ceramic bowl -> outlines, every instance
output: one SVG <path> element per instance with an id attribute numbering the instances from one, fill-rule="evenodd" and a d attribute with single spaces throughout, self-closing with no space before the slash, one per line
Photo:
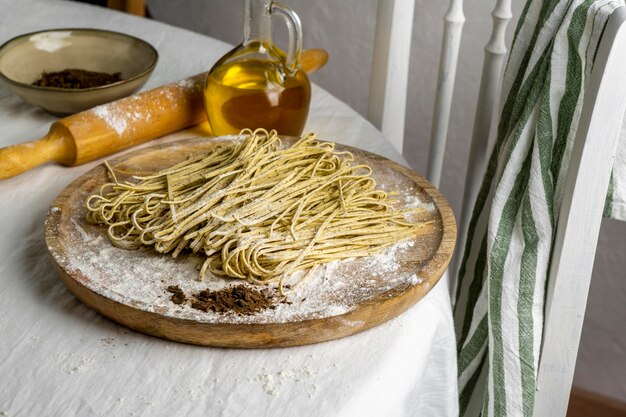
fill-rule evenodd
<path id="1" fill-rule="evenodd" d="M 41 107 L 50 113 L 61 116 L 71 114 L 130 95 L 144 85 L 155 67 L 158 59 L 158 53 L 154 47 L 142 40 L 125 34 L 110 31 L 94 29 L 55 29 L 21 35 L 10 40 L 0 47 L 0 76 L 17 95 L 27 102 Z M 71 68 L 108 73 L 121 73 L 121 81 L 97 87 L 81 89 L 36 86 L 31 84 L 42 77 L 42 72 L 55 72 Z"/>

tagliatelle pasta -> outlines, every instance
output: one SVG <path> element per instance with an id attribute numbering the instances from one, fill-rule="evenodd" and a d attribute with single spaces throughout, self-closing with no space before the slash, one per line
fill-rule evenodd
<path id="1" fill-rule="evenodd" d="M 407 213 L 418 208 L 402 210 L 395 208 L 387 193 L 377 188 L 368 165 L 355 164 L 351 152 L 337 152 L 333 143 L 317 141 L 314 134 L 305 135 L 290 147 L 284 147 L 276 132 L 259 129 L 241 131 L 242 141 L 219 145 L 210 152 L 194 156 L 183 162 L 149 176 L 134 177 L 135 182 L 120 182 L 107 164 L 112 181 L 101 186 L 98 193 L 86 198 L 87 220 L 92 223 L 106 225 L 109 238 L 114 245 L 128 250 L 150 245 L 158 252 L 171 254 L 175 257 L 183 251 L 189 250 L 206 256 L 199 277 L 204 278 L 207 272 L 260 284 L 278 281 L 281 292 L 284 278 L 299 270 L 313 271 L 320 264 L 334 260 L 372 255 L 400 240 L 415 235 L 424 224 L 407 221 Z"/>

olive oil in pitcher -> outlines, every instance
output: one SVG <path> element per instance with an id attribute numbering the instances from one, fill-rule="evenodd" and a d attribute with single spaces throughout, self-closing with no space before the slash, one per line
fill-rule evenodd
<path id="1" fill-rule="evenodd" d="M 275 3 L 270 0 L 245 0 L 244 42 L 219 60 L 211 70 L 206 80 L 204 94 L 205 104 L 208 120 L 213 134 L 218 135 L 238 133 L 243 128 L 264 128 L 268 130 L 275 129 L 279 134 L 297 136 L 301 134 L 307 119 L 311 95 L 310 83 L 306 74 L 300 67 L 301 35 L 300 23 L 297 15 L 285 6 Z M 290 34 L 289 52 L 286 54 L 271 42 L 271 14 L 277 14 L 283 17 L 289 22 Z"/>

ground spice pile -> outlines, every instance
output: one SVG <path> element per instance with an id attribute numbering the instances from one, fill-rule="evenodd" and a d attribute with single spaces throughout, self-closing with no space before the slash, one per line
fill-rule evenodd
<path id="1" fill-rule="evenodd" d="M 218 313 L 232 313 L 240 315 L 252 315 L 268 308 L 273 310 L 276 306 L 276 299 L 268 289 L 257 290 L 241 284 L 233 286 L 216 291 L 205 290 L 192 294 L 191 307 L 206 312 L 212 311 Z M 172 294 L 170 300 L 176 304 L 182 304 L 188 298 L 178 286 L 169 286 L 166 290 Z"/>
<path id="2" fill-rule="evenodd" d="M 81 89 L 97 87 L 121 81 L 121 73 L 118 72 L 113 74 L 76 69 L 67 69 L 57 72 L 43 72 L 41 78 L 33 83 L 33 85 L 45 87 L 52 87 L 74 89 Z"/>
<path id="3" fill-rule="evenodd" d="M 183 303 L 186 299 L 186 297 L 183 291 L 177 286 L 168 286 L 167 291 L 173 294 L 170 299 L 174 303 L 179 305 Z"/>

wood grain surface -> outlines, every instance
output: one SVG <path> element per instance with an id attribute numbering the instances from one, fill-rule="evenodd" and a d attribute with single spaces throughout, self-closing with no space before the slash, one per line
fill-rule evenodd
<path id="1" fill-rule="evenodd" d="M 85 222 L 85 197 L 95 192 L 107 179 L 103 166 L 96 167 L 74 181 L 57 197 L 46 218 L 45 239 L 55 267 L 64 283 L 75 296 L 91 308 L 117 322 L 144 333 L 176 341 L 208 346 L 250 348 L 297 346 L 340 338 L 371 328 L 397 316 L 416 303 L 434 287 L 445 271 L 453 253 L 456 235 L 456 227 L 453 213 L 444 197 L 426 180 L 409 169 L 387 159 L 358 149 L 337 145 L 337 149 L 353 151 L 356 161 L 369 164 L 373 169 L 373 176 L 384 190 L 397 191 L 404 201 L 417 201 L 425 207 L 420 219 L 430 221 L 394 259 L 393 271 L 383 268 L 368 258 L 341 261 L 341 266 L 331 270 L 328 266 L 322 282 L 336 284 L 334 289 L 322 285 L 307 289 L 308 280 L 301 287 L 322 301 L 305 310 L 298 303 L 311 303 L 303 298 L 291 299 L 291 303 L 257 316 L 238 317 L 228 314 L 204 313 L 185 305 L 174 305 L 164 289 L 170 285 L 199 289 L 208 282 L 198 282 L 197 277 L 185 262 L 150 250 L 126 251 L 113 247 L 107 239 L 105 229 Z M 209 150 L 216 145 L 232 138 L 196 138 L 154 146 L 126 154 L 109 162 L 119 178 L 128 178 L 134 174 L 144 174 L 157 171 L 185 159 L 188 155 Z M 346 308 L 328 309 L 338 303 Z M 231 285 L 236 280 L 230 280 L 223 285 Z"/>

